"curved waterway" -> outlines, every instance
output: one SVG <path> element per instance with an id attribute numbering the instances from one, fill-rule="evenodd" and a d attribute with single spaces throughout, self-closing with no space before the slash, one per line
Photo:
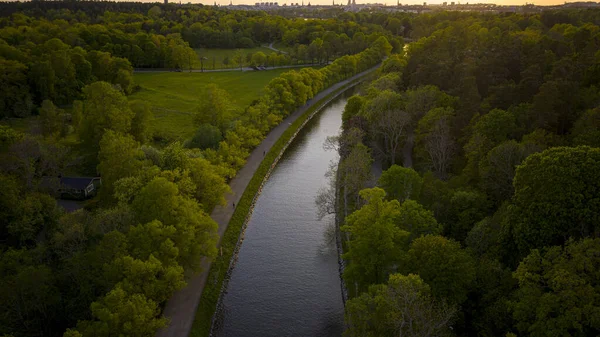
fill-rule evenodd
<path id="1" fill-rule="evenodd" d="M 315 200 L 319 188 L 327 185 L 326 173 L 331 162 L 339 160 L 336 152 L 323 150 L 323 144 L 327 136 L 338 135 L 341 125 L 341 115 L 351 90 L 334 100 L 309 122 L 288 148 L 264 186 L 246 230 L 243 243 L 213 328 L 213 336 L 224 337 L 276 337 L 295 336 L 310 337 L 341 336 L 343 329 L 343 306 L 335 240 L 331 234 L 333 217 L 317 220 Z"/>

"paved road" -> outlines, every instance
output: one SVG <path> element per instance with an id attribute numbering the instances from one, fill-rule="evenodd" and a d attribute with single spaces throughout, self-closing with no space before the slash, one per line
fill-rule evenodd
<path id="1" fill-rule="evenodd" d="M 376 69 L 379 65 L 346 80 L 338 83 L 316 95 L 308 104 L 298 109 L 284 120 L 270 132 L 258 147 L 249 156 L 245 165 L 230 183 L 232 193 L 226 196 L 227 203 L 225 207 L 217 206 L 210 215 L 218 224 L 219 237 L 222 238 L 233 213 L 232 203 L 238 203 L 247 186 L 263 159 L 263 152 L 268 152 L 283 133 L 291 124 L 317 102 L 341 87 L 363 76 Z M 184 337 L 189 335 L 194 319 L 197 307 L 210 270 L 210 262 L 207 258 L 201 262 L 203 271 L 190 279 L 186 287 L 174 293 L 167 303 L 163 314 L 171 319 L 171 324 L 157 333 L 156 337 Z"/>

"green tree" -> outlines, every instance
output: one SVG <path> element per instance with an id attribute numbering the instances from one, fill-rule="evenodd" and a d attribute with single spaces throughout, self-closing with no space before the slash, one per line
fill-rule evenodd
<path id="1" fill-rule="evenodd" d="M 432 168 L 434 173 L 441 179 L 446 179 L 450 165 L 454 155 L 456 145 L 454 138 L 451 133 L 451 128 L 455 114 L 453 108 L 435 108 L 426 113 L 424 117 L 419 120 L 416 131 L 417 153 L 419 157 L 423 162 L 425 167 Z"/>
<path id="2" fill-rule="evenodd" d="M 234 115 L 234 107 L 232 103 L 232 99 L 226 91 L 220 88 L 215 84 L 209 84 L 203 93 L 195 117 L 195 122 L 199 125 L 206 124 L 210 124 L 218 128 L 223 135 L 229 127 Z"/>
<path id="3" fill-rule="evenodd" d="M 415 239 L 419 237 L 431 234 L 434 235 L 440 235 L 442 232 L 442 227 L 435 219 L 432 212 L 426 209 L 416 201 L 412 200 L 405 200 L 401 205 L 399 209 L 400 213 L 396 221 L 399 228 L 410 233 L 409 241 L 411 242 Z"/>
<path id="4" fill-rule="evenodd" d="M 415 199 L 420 196 L 423 183 L 423 181 L 419 174 L 411 168 L 407 168 L 397 165 L 392 165 L 391 167 L 384 171 L 378 181 L 378 185 L 385 190 L 389 199 L 396 199 L 402 202 L 407 199 Z"/>
<path id="5" fill-rule="evenodd" d="M 200 125 L 193 137 L 184 145 L 189 148 L 194 148 L 205 149 L 209 148 L 216 149 L 222 140 L 222 136 L 221 132 L 218 127 L 206 123 L 201 125 Z"/>
<path id="6" fill-rule="evenodd" d="M 546 246 L 563 244 L 568 237 L 581 238 L 595 236 L 599 232 L 600 206 L 600 149 L 581 146 L 576 148 L 562 147 L 553 148 L 529 156 L 517 169 L 514 181 L 515 192 L 513 202 L 517 208 L 518 220 L 514 225 L 513 234 L 523 255 L 528 254 L 530 249 L 541 248 Z"/>
<path id="7" fill-rule="evenodd" d="M 534 337 L 543 336 L 580 336 L 597 335 L 600 331 L 600 278 L 597 273 L 600 268 L 600 239 L 594 238 L 567 242 L 565 247 L 556 246 L 548 248 L 544 253 L 535 248 L 520 264 L 513 276 L 519 281 L 519 288 L 516 292 L 511 306 L 517 329 L 521 334 Z"/>
<path id="8" fill-rule="evenodd" d="M 150 129 L 153 118 L 153 114 L 150 105 L 146 102 L 138 100 L 133 101 L 129 102 L 129 106 L 134 115 L 131 124 L 131 129 L 130 133 L 135 139 L 137 141 L 143 144 L 149 141 L 152 136 Z"/>
<path id="9" fill-rule="evenodd" d="M 44 100 L 39 110 L 40 120 L 42 132 L 45 136 L 56 136 L 60 134 L 62 130 L 62 118 L 60 110 L 49 100 Z"/>
<path id="10" fill-rule="evenodd" d="M 267 57 L 264 53 L 260 52 L 257 52 L 253 54 L 251 60 L 251 65 L 256 66 L 260 66 L 264 65 L 267 59 Z"/>
<path id="11" fill-rule="evenodd" d="M 466 238 L 469 232 L 475 224 L 487 216 L 490 206 L 486 195 L 476 191 L 464 191 L 460 190 L 453 193 L 449 205 L 450 208 L 445 221 L 445 234 L 462 243 Z"/>
<path id="12" fill-rule="evenodd" d="M 106 337 L 117 335 L 137 337 L 141 337 L 155 334 L 158 329 L 165 327 L 167 323 L 167 319 L 163 317 L 158 318 L 160 310 L 157 303 L 147 298 L 141 294 L 129 294 L 118 286 L 98 301 L 91 304 L 92 315 L 97 320 L 91 321 L 80 321 L 77 326 L 77 330 L 81 333 L 83 337 L 91 336 L 100 337 Z"/>
<path id="13" fill-rule="evenodd" d="M 178 186 L 162 177 L 156 177 L 141 189 L 133 201 L 132 208 L 141 223 L 146 223 L 155 220 L 161 221 L 166 226 L 174 226 L 177 230 L 172 240 L 179 251 L 178 263 L 186 269 L 197 270 L 202 256 L 213 257 L 216 253 L 217 231 L 217 224 L 204 212 L 196 201 L 180 195 Z"/>
<path id="14" fill-rule="evenodd" d="M 0 67 L 1 71 L 0 76 L 1 89 L 0 100 L 0 117 L 4 118 L 9 117 L 25 117 L 29 115 L 33 106 L 26 75 L 26 66 L 19 62 L 10 60 L 0 59 Z"/>
<path id="15" fill-rule="evenodd" d="M 594 109 L 588 110 L 584 113 L 581 116 L 575 123 L 571 131 L 572 144 L 575 146 L 582 145 L 587 145 L 593 147 L 600 147 L 600 108 L 596 108 Z"/>
<path id="16" fill-rule="evenodd" d="M 100 150 L 98 154 L 98 159 L 100 163 L 98 166 L 98 170 L 102 177 L 103 187 L 102 185 L 101 192 L 105 200 L 111 200 L 113 195 L 115 182 L 120 179 L 126 177 L 135 176 L 140 171 L 144 164 L 144 153 L 140 150 L 139 145 L 130 135 L 123 135 L 110 130 L 105 132 L 100 143 Z"/>
<path id="17" fill-rule="evenodd" d="M 96 82 L 87 86 L 83 90 L 86 98 L 84 102 L 82 126 L 81 124 L 79 135 L 87 149 L 94 153 L 99 150 L 99 144 L 105 132 L 110 130 L 124 134 L 127 134 L 130 130 L 134 114 L 129 107 L 126 97 L 120 91 L 116 89 L 110 84 L 106 82 Z"/>
<path id="18" fill-rule="evenodd" d="M 384 281 L 397 263 L 407 243 L 409 233 L 400 229 L 394 221 L 399 217 L 399 210 L 400 206 L 397 200 L 384 201 L 385 191 L 379 188 L 361 190 L 360 195 L 367 203 L 345 219 L 345 225 L 341 227 L 341 230 L 350 234 L 347 251 L 342 257 L 350 262 L 344 272 L 344 279 L 350 284 L 354 283 L 358 290 L 366 290 L 370 284 L 380 283 Z"/>
<path id="19" fill-rule="evenodd" d="M 444 302 L 433 299 L 430 294 L 430 288 L 418 275 L 410 274 L 406 276 L 398 274 L 394 274 L 389 277 L 387 285 L 374 285 L 359 296 L 349 300 L 346 304 L 346 320 L 348 328 L 343 335 L 347 337 L 382 336 L 452 336 L 451 325 L 456 313 L 456 308 L 448 305 Z"/>
<path id="20" fill-rule="evenodd" d="M 459 243 L 440 236 L 429 235 L 414 240 L 411 244 L 407 254 L 406 263 L 399 269 L 405 273 L 411 273 L 418 274 L 431 288 L 432 294 L 437 298 L 445 299 L 452 303 L 459 305 L 465 301 L 469 292 L 475 281 L 475 261 L 466 251 L 462 250 Z"/>

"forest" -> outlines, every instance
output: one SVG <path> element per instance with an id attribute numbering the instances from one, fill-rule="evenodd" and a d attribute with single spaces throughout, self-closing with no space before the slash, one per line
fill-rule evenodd
<path id="1" fill-rule="evenodd" d="M 209 6 L 75 1 L 0 3 L 0 304 L 0 336 L 150 336 L 169 322 L 161 313 L 165 303 L 199 267 L 202 258 L 217 256 L 217 225 L 208 214 L 225 200 L 229 182 L 243 166 L 248 155 L 274 126 L 325 88 L 382 63 L 375 79 L 349 100 L 343 115 L 343 133 L 333 142 L 342 156 L 331 192 L 337 198 L 346 262 L 343 278 L 350 295 L 346 305 L 347 336 L 594 336 L 600 334 L 600 51 L 600 12 L 592 10 L 497 15 L 451 12 L 419 14 L 322 11 L 309 20 L 257 11 L 238 11 Z M 231 105 L 233 94 L 212 83 L 199 95 L 193 118 L 196 134 L 184 141 L 158 142 L 149 126 L 155 113 L 147 101 L 127 99 L 138 90 L 134 69 L 192 69 L 199 48 L 243 49 L 278 42 L 289 51 L 283 63 L 321 65 L 285 72 L 273 78 L 251 104 L 242 108 Z M 57 204 L 60 176 L 102 176 L 100 192 L 80 209 L 69 213 Z M 231 63 L 241 67 L 254 61 L 240 53 Z M 386 168 L 380 176 L 373 177 L 373 161 Z M 404 48 L 404 38 L 414 41 Z"/>
<path id="2" fill-rule="evenodd" d="M 350 297 L 346 304 L 346 336 L 592 336 L 600 334 L 600 128 L 600 11 L 547 11 L 534 15 L 489 15 L 445 12 L 415 16 L 412 23 L 423 34 L 401 54 L 393 55 L 384 62 L 378 77 L 349 100 L 343 113 L 343 134 L 327 141 L 339 151 L 341 158 L 337 171 L 337 182 L 319 198 L 323 201 L 337 194 L 338 208 L 323 209 L 339 213 L 346 265 L 343 276 Z M 381 175 L 372 170 L 372 163 L 380 163 L 384 169 Z"/>
<path id="3" fill-rule="evenodd" d="M 356 24 L 333 19 L 322 22 L 302 22 L 258 12 L 239 12 L 216 8 L 163 6 L 127 3 L 89 2 L 0 3 L 0 86 L 0 282 L 0 336 L 150 336 L 169 323 L 161 312 L 173 292 L 184 287 L 189 276 L 199 271 L 201 260 L 217 256 L 217 224 L 208 216 L 215 206 L 224 204 L 229 182 L 244 164 L 247 157 L 271 129 L 323 89 L 379 64 L 387 56 L 402 49 L 402 39 L 383 27 L 371 23 Z M 192 58 L 198 57 L 192 46 L 212 47 L 212 41 L 197 31 L 228 35 L 238 40 L 231 46 L 216 36 L 220 47 L 242 47 L 245 40 L 252 46 L 277 39 L 292 26 L 300 33 L 288 42 L 295 49 L 310 49 L 319 66 L 287 71 L 273 78 L 251 104 L 242 108 L 232 105 L 233 94 L 212 83 L 199 93 L 193 120 L 197 133 L 183 142 L 157 142 L 149 127 L 155 113 L 147 101 L 127 99 L 138 89 L 134 79 L 134 68 L 181 67 Z M 76 211 L 68 212 L 56 203 L 61 194 L 61 176 L 101 176 L 100 192 Z M 356 36 L 336 45 L 324 45 L 323 40 L 339 40 L 340 36 Z M 264 26 L 274 24 L 270 34 Z"/>

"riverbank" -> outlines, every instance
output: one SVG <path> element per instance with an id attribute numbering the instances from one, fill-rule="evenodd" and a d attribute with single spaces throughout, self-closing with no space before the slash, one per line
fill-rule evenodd
<path id="1" fill-rule="evenodd" d="M 378 65 L 351 78 L 340 82 L 321 92 L 312 99 L 310 103 L 297 110 L 271 131 L 259 146 L 252 152 L 244 166 L 230 184 L 232 193 L 226 197 L 227 203 L 225 207 L 217 206 L 210 216 L 219 224 L 220 248 L 220 254 L 212 263 L 207 259 L 202 260 L 202 268 L 203 272 L 190 278 L 186 287 L 176 292 L 167 303 L 164 310 L 164 315 L 170 318 L 171 322 L 167 328 L 161 330 L 157 333 L 157 337 L 208 336 L 211 320 L 214 313 L 221 289 L 244 222 L 251 208 L 252 202 L 267 172 L 285 145 L 292 136 L 313 113 L 335 94 L 344 90 L 348 85 L 361 80 L 380 66 Z M 233 209 L 234 202 L 237 207 Z"/>

